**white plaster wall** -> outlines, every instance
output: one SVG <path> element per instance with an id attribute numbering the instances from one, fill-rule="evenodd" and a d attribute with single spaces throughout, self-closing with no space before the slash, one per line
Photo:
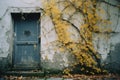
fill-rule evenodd
<path id="1" fill-rule="evenodd" d="M 12 50 L 13 44 L 13 28 L 11 14 L 9 13 L 14 12 L 13 6 L 15 9 L 16 10 L 17 8 L 21 8 L 23 9 L 17 10 L 18 13 L 21 10 L 24 12 L 32 12 L 36 11 L 36 8 L 41 8 L 42 6 L 42 1 L 40 0 L 1 0 L 0 5 L 0 57 L 6 57 L 10 54 L 12 54 L 13 48 Z M 61 69 L 68 66 L 74 57 L 70 55 L 70 53 L 66 51 L 65 53 L 60 53 L 58 49 L 59 49 L 60 45 L 58 45 L 57 38 L 58 40 L 55 30 L 53 29 L 53 25 L 51 22 L 50 18 L 48 16 L 42 17 L 41 18 L 41 36 L 40 34 L 41 40 L 41 52 L 40 50 L 42 66 L 48 69 Z M 107 28 L 111 28 L 114 33 L 100 33 L 94 34 L 93 41 L 95 47 L 101 55 L 102 59 L 101 58 L 102 62 L 106 61 L 108 57 L 108 53 L 110 53 L 110 50 L 115 50 L 115 46 L 120 43 L 120 33 L 119 35 L 120 29 L 120 18 L 117 16 L 120 16 L 120 9 L 116 7 L 110 6 L 104 3 L 101 3 L 102 8 L 105 10 L 105 14 L 101 14 L 102 17 L 106 19 L 110 19 L 112 23 L 107 26 L 103 26 L 101 27 Z M 83 18 L 80 13 L 75 13 L 73 17 L 71 18 L 70 22 L 74 23 L 79 29 L 80 25 L 84 23 L 82 19 Z M 72 36 L 72 38 L 74 38 L 76 43 L 79 39 L 79 34 L 71 27 L 70 33 L 71 31 Z M 119 3 L 113 0 L 108 1 L 113 4 L 117 4 Z M 68 14 L 63 15 L 67 20 L 69 16 L 70 14 L 70 13 Z M 72 13 L 75 11 L 70 12 Z M 108 12 L 109 14 L 109 15 L 107 14 Z M 78 17 L 79 15 L 79 19 Z M 74 35 L 73 33 L 74 31 Z M 111 46 L 112 44 L 112 48 Z M 119 61 L 120 59 L 117 61 Z"/>
<path id="2" fill-rule="evenodd" d="M 41 5 L 41 0 L 28 0 L 30 1 L 26 0 L 2 0 L 0 3 L 0 34 L 1 32 L 0 37 L 0 56 L 3 57 L 7 57 L 10 52 L 11 54 L 12 50 L 12 46 L 13 32 L 13 28 L 12 24 L 11 13 L 10 8 L 13 7 L 40 7 Z"/>
<path id="3" fill-rule="evenodd" d="M 13 46 L 14 37 L 13 28 L 11 13 L 22 13 L 20 12 L 26 13 L 26 12 L 28 13 L 33 12 L 31 13 L 38 12 L 42 12 L 38 9 L 42 7 L 42 1 L 40 0 L 2 0 L 0 3 L 0 58 L 3 57 L 10 59 L 9 61 L 11 64 L 12 60 Z M 57 37 L 55 30 L 53 28 L 53 24 L 51 22 L 50 18 L 47 16 L 43 17 L 41 17 L 41 25 L 40 23 L 41 31 L 40 35 L 41 41 L 41 52 L 40 50 L 41 58 L 41 65 L 43 68 L 50 69 L 64 69 L 62 68 L 66 67 L 74 60 L 72 60 L 73 56 L 71 56 L 69 52 L 67 52 L 63 53 L 59 52 L 59 49 L 60 45 L 56 42 L 58 38 Z M 77 39 L 77 34 L 76 37 Z M 71 59 L 72 61 L 70 61 Z"/>
<path id="4" fill-rule="evenodd" d="M 9 43 L 10 45 L 9 41 L 9 40 L 12 36 L 12 35 L 8 33 L 12 32 L 11 29 L 11 17 L 9 13 L 5 13 L 7 14 L 5 16 L 1 18 L 0 23 L 0 47 L 2 54 L 1 52 L 0 56 L 4 57 L 8 57 L 7 56 L 9 52 L 10 46 Z"/>

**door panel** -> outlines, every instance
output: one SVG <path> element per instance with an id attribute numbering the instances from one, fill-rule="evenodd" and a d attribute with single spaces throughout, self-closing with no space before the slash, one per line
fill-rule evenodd
<path id="1" fill-rule="evenodd" d="M 25 21 L 21 20 L 23 21 L 16 22 L 15 26 L 18 26 L 18 28 L 16 28 L 16 31 L 18 36 L 17 37 L 17 41 L 37 41 L 37 32 L 38 34 L 37 29 L 37 25 L 36 21 L 31 21 L 27 20 Z M 21 26 L 21 24 L 22 24 L 22 25 Z M 34 28 L 34 26 L 35 26 L 35 27 Z"/>
<path id="2" fill-rule="evenodd" d="M 21 14 L 15 14 L 13 15 L 14 21 L 14 36 L 15 34 L 14 41 L 14 47 L 13 64 L 15 68 L 35 68 L 39 67 L 40 63 L 40 53 L 39 55 L 40 48 L 39 37 L 38 37 L 40 32 L 39 32 L 40 30 L 38 21 L 39 19 L 39 14 L 22 14 L 22 17 Z"/>
<path id="3" fill-rule="evenodd" d="M 33 48 L 35 47 L 31 44 L 25 45 L 27 44 L 18 44 L 16 47 L 16 51 L 17 53 L 15 55 L 15 67 L 20 67 L 18 68 L 25 67 L 23 68 L 29 67 L 27 68 L 32 67 L 38 67 L 39 61 L 39 56 L 37 55 L 37 51 L 38 52 L 36 48 Z"/>

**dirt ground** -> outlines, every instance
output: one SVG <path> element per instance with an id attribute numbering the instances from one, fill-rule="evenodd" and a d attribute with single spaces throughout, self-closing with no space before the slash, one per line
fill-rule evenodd
<path id="1" fill-rule="evenodd" d="M 12 75 L 8 76 L 2 76 L 1 75 L 0 80 L 120 80 L 120 75 L 111 75 L 113 74 L 105 75 L 82 75 L 76 74 L 74 75 L 69 75 L 71 76 L 65 75 L 60 76 L 58 75 L 51 75 L 42 77 L 34 76 L 27 76 L 27 77 L 20 75 L 22 76 L 10 76 Z"/>

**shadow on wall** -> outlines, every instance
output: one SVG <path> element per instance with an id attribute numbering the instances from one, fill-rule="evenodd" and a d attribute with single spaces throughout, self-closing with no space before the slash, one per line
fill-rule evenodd
<path id="1" fill-rule="evenodd" d="M 113 73 L 119 73 L 120 75 L 120 43 L 118 44 L 116 44 L 114 50 L 113 50 L 108 54 L 105 67 L 109 70 L 107 71 L 109 71 Z"/>
<path id="2" fill-rule="evenodd" d="M 11 67 L 9 65 L 8 63 L 8 59 L 6 58 L 2 58 L 4 57 L 0 58 L 0 75 Z"/>

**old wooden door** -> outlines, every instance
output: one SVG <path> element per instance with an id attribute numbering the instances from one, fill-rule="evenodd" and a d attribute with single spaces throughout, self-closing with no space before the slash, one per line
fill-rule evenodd
<path id="1" fill-rule="evenodd" d="M 40 31 L 39 20 L 40 17 L 39 14 L 32 13 L 30 14 L 13 14 L 14 24 L 14 49 L 13 60 L 13 64 L 14 68 L 19 68 L 28 69 L 35 68 L 39 68 L 40 64 L 40 42 L 39 35 Z"/>

